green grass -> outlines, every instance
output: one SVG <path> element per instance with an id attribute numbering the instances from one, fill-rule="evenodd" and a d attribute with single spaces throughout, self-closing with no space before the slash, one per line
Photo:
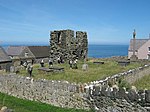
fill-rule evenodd
<path id="1" fill-rule="evenodd" d="M 141 63 L 132 63 L 129 65 L 125 67 L 121 66 L 118 65 L 117 62 L 113 61 L 107 61 L 109 60 L 103 61 L 106 63 L 102 65 L 93 64 L 93 60 L 88 60 L 90 61 L 87 61 L 88 66 L 88 70 L 87 71 L 83 71 L 82 68 L 83 62 L 81 61 L 78 62 L 78 69 L 70 69 L 68 63 L 58 65 L 58 64 L 53 65 L 56 66 L 64 67 L 66 71 L 59 73 L 46 73 L 48 74 L 42 73 L 37 70 L 40 66 L 39 64 L 34 65 L 33 70 L 33 76 L 35 79 L 42 78 L 52 80 L 66 80 L 70 82 L 74 82 L 79 83 L 79 82 L 84 83 L 90 82 L 95 80 L 99 80 L 104 78 L 108 76 L 114 75 L 114 74 L 126 71 L 130 69 L 137 68 L 135 67 L 141 66 Z M 26 70 L 22 70 L 20 73 L 20 75 L 27 76 L 27 72 Z M 100 61 L 102 60 L 98 60 L 96 61 Z M 48 65 L 45 66 L 48 67 Z"/>
<path id="2" fill-rule="evenodd" d="M 4 105 L 8 107 L 9 108 L 14 110 L 14 112 L 88 112 L 88 111 L 84 110 L 74 109 L 70 109 L 57 107 L 50 105 L 38 102 L 26 100 L 21 99 L 13 97 L 14 96 L 5 95 L 7 94 L 0 93 L 0 107 L 4 106 Z M 92 112 L 90 110 L 89 112 Z"/>
<path id="3" fill-rule="evenodd" d="M 139 89 L 150 89 L 150 74 L 148 75 L 147 75 L 136 81 L 133 85 L 137 87 Z"/>

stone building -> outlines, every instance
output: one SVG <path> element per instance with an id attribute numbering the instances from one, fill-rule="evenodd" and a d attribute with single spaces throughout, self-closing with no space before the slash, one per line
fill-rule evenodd
<path id="1" fill-rule="evenodd" d="M 10 66 L 12 65 L 12 61 L 11 60 L 3 48 L 0 46 L 0 70 L 5 70 L 7 72 L 11 71 L 10 70 Z"/>
<path id="2" fill-rule="evenodd" d="M 22 65 L 25 61 L 32 62 L 32 61 L 35 57 L 28 47 L 26 46 L 9 46 L 6 51 L 8 55 L 11 59 L 12 61 L 14 66 L 18 66 Z"/>
<path id="3" fill-rule="evenodd" d="M 87 58 L 88 48 L 88 44 L 87 33 L 85 32 L 79 31 L 75 32 L 72 30 L 61 30 L 57 31 L 52 31 L 50 34 L 50 58 L 54 59 L 52 60 L 57 60 L 57 58 L 62 58 L 63 60 L 74 59 L 83 59 Z"/>
<path id="4" fill-rule="evenodd" d="M 33 63 L 40 63 L 43 58 L 44 62 L 48 62 L 49 57 L 49 53 L 50 47 L 48 46 L 28 46 L 29 49 L 33 54 L 35 58 L 33 61 L 35 62 Z"/>

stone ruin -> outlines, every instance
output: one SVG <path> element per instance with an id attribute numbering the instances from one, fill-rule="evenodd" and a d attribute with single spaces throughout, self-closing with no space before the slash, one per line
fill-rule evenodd
<path id="1" fill-rule="evenodd" d="M 72 30 L 59 30 L 57 31 L 51 31 L 50 36 L 50 58 L 54 60 L 55 61 L 59 58 L 60 58 L 65 61 L 66 60 L 68 60 L 73 59 L 71 60 L 78 59 L 85 59 L 87 58 L 88 48 L 88 44 L 87 33 L 85 32 L 79 31 L 75 32 Z"/>

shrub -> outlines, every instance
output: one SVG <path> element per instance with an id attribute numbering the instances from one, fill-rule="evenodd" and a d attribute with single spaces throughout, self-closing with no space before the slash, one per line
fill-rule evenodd
<path id="1" fill-rule="evenodd" d="M 123 78 L 119 78 L 118 83 L 118 87 L 121 88 L 125 87 L 127 90 L 131 89 L 131 85 L 124 79 Z"/>

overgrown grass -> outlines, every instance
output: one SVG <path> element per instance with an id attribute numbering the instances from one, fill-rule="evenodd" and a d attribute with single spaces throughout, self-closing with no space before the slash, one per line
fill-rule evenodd
<path id="1" fill-rule="evenodd" d="M 133 85 L 137 87 L 139 89 L 150 89 L 150 74 L 148 75 L 147 75 L 136 81 Z"/>
<path id="2" fill-rule="evenodd" d="M 114 61 L 107 61 L 109 60 L 103 61 L 106 63 L 101 65 L 95 64 L 93 64 L 93 60 L 88 60 L 90 61 L 87 61 L 88 66 L 88 70 L 87 71 L 83 71 L 82 69 L 83 61 L 79 61 L 78 64 L 78 69 L 70 69 L 68 63 L 60 64 L 55 64 L 54 66 L 64 67 L 65 71 L 64 72 L 56 73 L 49 73 L 39 72 L 37 69 L 41 66 L 38 64 L 34 65 L 33 76 L 33 77 L 37 79 L 40 78 L 54 80 L 66 80 L 70 82 L 75 82 L 79 83 L 79 82 L 83 83 L 92 81 L 102 79 L 108 76 L 114 75 L 114 74 L 129 70 L 130 69 L 137 68 L 135 67 L 141 66 L 141 63 L 132 63 L 126 67 L 118 65 L 118 63 Z M 22 70 L 20 73 L 21 75 L 26 76 L 27 76 L 27 72 L 26 70 Z M 46 64 L 46 67 L 48 67 L 48 64 Z M 96 61 L 100 61 L 102 60 L 98 60 Z"/>
<path id="3" fill-rule="evenodd" d="M 13 97 L 14 96 L 5 95 L 7 94 L 0 93 L 0 107 L 4 106 L 4 105 L 8 107 L 9 108 L 14 110 L 14 112 L 93 112 L 91 111 L 82 110 L 76 109 L 70 109 L 57 107 L 50 105 L 38 102 L 26 100 L 21 99 Z"/>

